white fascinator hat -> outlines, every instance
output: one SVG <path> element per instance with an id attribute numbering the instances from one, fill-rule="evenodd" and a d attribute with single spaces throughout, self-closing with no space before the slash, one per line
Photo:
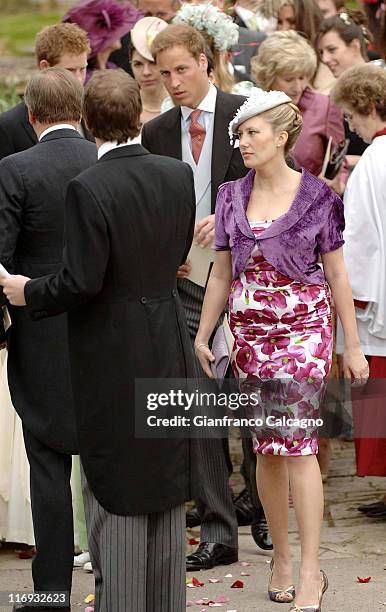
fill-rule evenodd
<path id="1" fill-rule="evenodd" d="M 247 120 L 268 110 L 272 109 L 282 104 L 287 103 L 292 101 L 291 98 L 281 91 L 265 91 L 256 87 L 252 89 L 250 94 L 246 101 L 239 107 L 234 117 L 229 124 L 228 130 L 231 143 L 233 143 L 234 137 L 237 133 L 238 127 Z"/>

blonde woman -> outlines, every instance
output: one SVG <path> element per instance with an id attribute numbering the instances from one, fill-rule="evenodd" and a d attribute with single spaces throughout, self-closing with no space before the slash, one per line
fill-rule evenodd
<path id="1" fill-rule="evenodd" d="M 207 344 L 225 304 L 229 302 L 230 326 L 235 339 L 231 359 L 233 371 L 241 386 L 271 381 L 289 383 L 286 410 L 295 417 L 317 412 L 322 388 L 331 366 L 332 340 L 330 305 L 330 287 L 345 334 L 344 362 L 347 377 L 367 378 L 368 366 L 359 344 L 353 303 L 342 253 L 344 220 L 342 201 L 324 183 L 304 169 L 301 174 L 287 167 L 286 156 L 290 154 L 301 131 L 302 119 L 299 111 L 284 92 L 258 90 L 241 107 L 229 126 L 229 131 L 238 138 L 244 163 L 250 170 L 246 177 L 223 184 L 218 193 L 216 209 L 215 261 L 206 291 L 199 328 L 195 342 L 196 353 L 205 372 L 212 378 L 210 363 L 215 359 Z M 323 491 L 320 471 L 316 460 L 317 444 L 316 430 L 278 428 L 254 430 L 253 442 L 257 460 L 257 484 L 272 536 L 274 555 L 268 589 L 269 598 L 277 602 L 296 602 L 293 611 L 320 611 L 328 580 L 319 567 L 320 532 L 323 518 Z M 299 530 L 301 549 L 300 573 L 296 596 L 293 584 L 291 551 L 288 540 L 288 500 L 290 483 Z M 257 409 L 267 410 L 264 399 Z M 318 262 L 320 256 L 323 263 L 323 271 Z"/>
<path id="2" fill-rule="evenodd" d="M 276 18 L 277 22 L 277 31 L 283 31 L 294 30 L 298 32 L 303 36 L 313 45 L 320 25 L 323 19 L 322 13 L 316 1 L 317 0 L 261 0 L 261 10 L 267 16 L 272 16 Z M 328 94 L 333 85 L 335 80 L 330 70 L 320 62 L 311 82 L 312 87 L 320 93 Z"/>
<path id="3" fill-rule="evenodd" d="M 275 90 L 284 91 L 298 107 L 302 115 L 303 128 L 294 148 L 293 155 L 298 166 L 305 168 L 317 177 L 321 172 L 327 147 L 330 137 L 334 145 L 340 142 L 344 137 L 343 117 L 339 109 L 331 103 L 329 97 L 315 92 L 309 85 L 317 69 L 317 60 L 316 53 L 307 41 L 294 30 L 276 32 L 261 43 L 258 55 L 252 58 L 251 65 L 252 76 L 258 86 L 266 91 Z"/>

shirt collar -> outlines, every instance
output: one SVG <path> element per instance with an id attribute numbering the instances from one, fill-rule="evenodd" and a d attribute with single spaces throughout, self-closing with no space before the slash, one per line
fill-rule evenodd
<path id="1" fill-rule="evenodd" d="M 98 156 L 98 160 L 104 155 L 110 151 L 117 148 L 130 145 L 141 144 L 141 140 L 140 135 L 132 139 L 129 139 L 125 142 L 118 144 L 117 141 L 106 141 L 99 147 L 97 155 Z"/>
<path id="2" fill-rule="evenodd" d="M 51 126 L 42 132 L 40 136 L 39 137 L 39 142 L 41 141 L 43 137 L 44 137 L 50 133 L 57 130 L 67 129 L 71 129 L 72 130 L 77 131 L 75 127 L 73 125 L 64 123 L 62 124 L 58 124 Z"/>
<path id="3" fill-rule="evenodd" d="M 215 111 L 216 102 L 217 94 L 217 90 L 215 86 L 210 82 L 209 90 L 207 94 L 197 107 L 197 109 L 205 112 L 214 113 Z M 185 106 L 181 106 L 181 112 L 184 120 L 186 121 L 190 116 L 194 109 Z"/>
<path id="4" fill-rule="evenodd" d="M 386 135 L 386 127 L 384 127 L 384 128 L 378 131 L 373 135 L 372 140 L 373 141 L 378 137 L 385 135 Z"/>
<path id="5" fill-rule="evenodd" d="M 254 12 L 250 10 L 243 7 L 241 7 L 236 4 L 234 8 L 235 13 L 243 20 L 247 20 L 252 18 L 254 16 Z"/>

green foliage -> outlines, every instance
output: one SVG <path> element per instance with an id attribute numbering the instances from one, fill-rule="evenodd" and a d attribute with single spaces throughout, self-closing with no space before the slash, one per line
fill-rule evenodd
<path id="1" fill-rule="evenodd" d="M 15 87 L 11 86 L 6 86 L 0 83 L 0 113 L 1 113 L 16 105 L 20 101 L 20 97 L 18 95 Z"/>
<path id="2" fill-rule="evenodd" d="M 33 54 L 35 36 L 43 27 L 59 22 L 62 16 L 62 13 L 50 11 L 46 12 L 35 11 L 35 12 L 22 13 L 11 15 L 2 15 L 0 22 L 0 48 L 3 48 L 3 54 L 23 56 Z"/>

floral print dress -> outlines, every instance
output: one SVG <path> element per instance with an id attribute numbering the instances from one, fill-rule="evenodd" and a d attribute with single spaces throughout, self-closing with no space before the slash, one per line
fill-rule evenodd
<path id="1" fill-rule="evenodd" d="M 257 241 L 244 271 L 233 281 L 229 301 L 230 326 L 235 338 L 232 360 L 232 367 L 235 375 L 239 380 L 241 391 L 258 391 L 259 403 L 246 409 L 248 416 L 262 419 L 263 425 L 252 429 L 254 451 L 258 453 L 291 456 L 317 454 L 317 426 L 308 425 L 318 418 L 320 405 L 324 392 L 324 385 L 330 371 L 332 355 L 332 331 L 329 288 L 327 284 L 306 284 L 289 278 L 278 271 L 263 257 Z M 270 225 L 271 221 L 249 223 L 256 238 Z M 276 420 L 284 417 L 286 423 L 278 425 Z M 303 419 L 308 419 L 305 426 Z M 291 419 L 291 426 L 286 424 Z M 299 421 L 301 426 L 295 425 Z"/>

